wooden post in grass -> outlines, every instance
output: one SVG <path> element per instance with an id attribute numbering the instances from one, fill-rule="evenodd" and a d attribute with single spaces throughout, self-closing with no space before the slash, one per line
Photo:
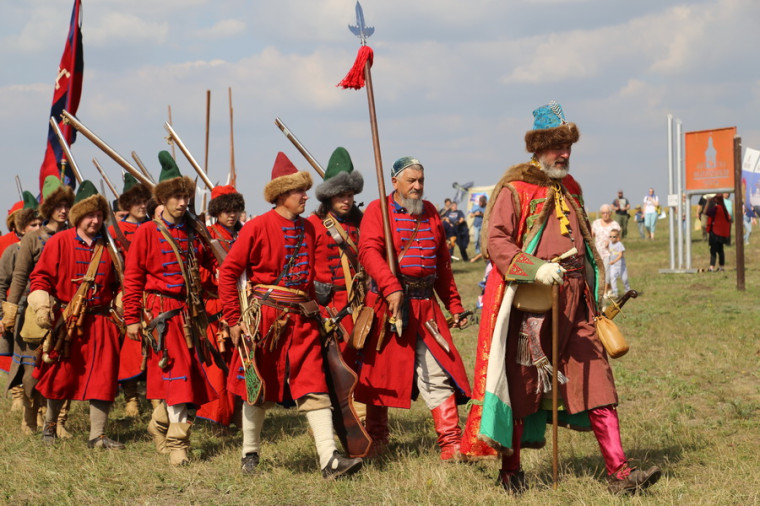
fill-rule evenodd
<path id="1" fill-rule="evenodd" d="M 741 143 L 741 137 L 735 135 L 734 140 L 734 191 L 735 195 L 734 214 L 735 239 L 736 249 L 737 290 L 745 292 L 745 273 L 744 242 L 743 233 L 744 225 L 743 221 L 744 211 L 744 197 L 741 184 L 742 176 Z"/>

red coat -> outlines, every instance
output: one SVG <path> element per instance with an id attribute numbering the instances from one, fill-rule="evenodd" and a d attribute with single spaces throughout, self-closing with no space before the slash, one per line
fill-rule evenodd
<path id="1" fill-rule="evenodd" d="M 364 347 L 359 380 L 355 393 L 356 399 L 367 404 L 404 408 L 409 408 L 412 400 L 416 341 L 420 336 L 437 361 L 452 379 L 459 400 L 463 401 L 470 396 L 470 387 L 462 360 L 452 340 L 444 314 L 434 298 L 424 299 L 409 299 L 409 318 L 401 337 L 386 332 L 381 352 L 375 351 L 381 324 L 377 320 Z M 425 200 L 423 213 L 419 217 L 421 223 L 413 245 L 408 249 L 400 264 L 400 274 L 416 278 L 436 275 L 434 288 L 445 307 L 453 314 L 464 312 L 451 268 L 450 256 L 440 218 L 434 206 Z M 383 316 L 386 306 L 383 297 L 402 289 L 401 283 L 390 271 L 386 258 L 380 201 L 376 200 L 368 206 L 361 223 L 360 262 L 376 284 L 380 294 L 369 292 L 366 304 L 376 308 L 376 315 Z M 416 220 L 396 204 L 392 195 L 387 196 L 394 249 L 397 255 L 412 235 Z M 440 332 L 449 345 L 451 352 L 447 353 L 424 327 L 424 322 L 435 319 Z"/>
<path id="2" fill-rule="evenodd" d="M 87 303 L 88 311 L 84 316 L 83 336 L 74 336 L 71 341 L 69 357 L 49 364 L 39 361 L 34 375 L 38 380 L 36 388 L 44 397 L 54 399 L 91 400 L 113 401 L 117 390 L 118 348 L 118 330 L 109 317 L 107 311 L 118 288 L 118 279 L 108 252 L 104 249 Z M 46 245 L 30 277 L 31 291 L 44 290 L 64 303 L 71 302 L 92 259 L 95 243 L 89 246 L 77 236 L 77 229 L 69 229 L 53 235 Z"/>
<path id="3" fill-rule="evenodd" d="M 238 297 L 237 282 L 244 271 L 252 284 L 273 284 L 296 249 L 298 235 L 303 229 L 303 239 L 293 266 L 277 285 L 313 294 L 314 258 L 314 229 L 311 223 L 301 217 L 291 221 L 279 215 L 274 209 L 247 222 L 244 226 L 220 269 L 219 278 L 219 293 L 224 309 L 224 316 L 230 326 L 236 325 L 240 318 L 240 305 Z M 310 393 L 324 393 L 328 392 L 324 374 L 319 330 L 317 322 L 292 312 L 274 349 L 270 350 L 270 339 L 256 349 L 256 363 L 263 378 L 266 401 L 281 402 L 287 400 L 286 385 L 293 400 Z M 246 392 L 242 366 L 239 353 L 234 353 L 227 389 L 245 399 Z M 260 334 L 265 336 L 280 312 L 273 307 L 261 306 Z"/>
<path id="4" fill-rule="evenodd" d="M 173 249 L 166 241 L 154 222 L 147 222 L 139 227 L 135 234 L 126 259 L 123 302 L 125 323 L 129 325 L 142 320 L 143 296 L 145 292 L 145 306 L 153 319 L 166 311 L 181 307 L 186 310 L 186 284 Z M 184 403 L 201 405 L 217 397 L 216 393 L 207 378 L 205 369 L 198 357 L 196 348 L 188 349 L 184 335 L 184 315 L 180 313 L 168 320 L 165 340 L 169 359 L 168 366 L 162 370 L 158 365 L 161 355 L 150 351 L 147 367 L 147 399 L 165 399 L 169 405 Z M 183 223 L 173 225 L 163 222 L 181 250 L 187 250 L 189 225 Z M 199 264 L 213 271 L 214 258 L 195 235 L 193 247 Z M 187 263 L 187 257 L 183 254 L 183 263 Z"/>
<path id="5" fill-rule="evenodd" d="M 14 232 L 10 232 L 0 237 L 0 257 L 2 257 L 2 254 L 8 246 L 20 242 L 20 237 Z M 7 373 L 10 369 L 12 359 L 12 355 L 0 355 L 0 370 L 1 370 Z"/>
<path id="6" fill-rule="evenodd" d="M 227 390 L 228 375 L 213 362 L 206 370 L 208 379 L 218 394 L 218 398 L 200 406 L 196 412 L 196 417 L 207 419 L 226 426 L 230 423 L 234 409 L 234 395 Z M 214 295 L 210 294 L 206 302 L 206 310 L 210 322 L 206 332 L 210 344 L 219 350 L 217 334 L 220 328 L 220 320 L 223 320 L 223 306 L 215 291 Z M 238 230 L 231 230 L 218 223 L 216 223 L 208 227 L 211 237 L 219 240 L 223 249 L 228 253 L 237 236 Z M 226 343 L 226 349 L 222 356 L 225 362 L 230 367 L 233 352 L 229 339 Z M 215 275 L 204 270 L 209 278 L 207 282 L 217 286 Z"/>
<path id="7" fill-rule="evenodd" d="M 348 295 L 339 246 L 332 237 L 319 216 L 313 214 L 307 219 L 313 224 L 315 231 L 315 281 L 333 285 L 332 299 L 326 305 L 339 312 L 348 304 Z M 340 341 L 339 346 L 345 361 L 353 370 L 358 370 L 358 352 L 345 341 Z M 341 221 L 340 223 L 347 235 L 357 246 L 359 242 L 359 227 L 355 224 Z M 347 316 L 340 322 L 350 336 L 354 326 L 354 322 L 351 316 Z M 350 273 L 352 277 L 357 273 L 349 261 Z M 325 307 L 321 306 L 323 316 L 328 317 Z"/>
<path id="8" fill-rule="evenodd" d="M 1 236 L 0 237 L 0 257 L 8 246 L 20 242 L 21 237 L 16 234 L 16 232 L 10 232 Z"/>
<path id="9" fill-rule="evenodd" d="M 139 369 L 142 361 L 141 343 L 128 338 L 123 338 L 120 351 L 119 362 L 118 381 L 121 382 L 137 378 L 144 373 Z M 134 235 L 141 223 L 130 222 L 123 219 L 119 223 L 119 229 L 127 240 L 131 242 Z M 108 228 L 109 233 L 114 239 L 122 254 L 122 258 L 126 258 L 127 250 L 124 246 L 117 238 L 114 226 Z"/>

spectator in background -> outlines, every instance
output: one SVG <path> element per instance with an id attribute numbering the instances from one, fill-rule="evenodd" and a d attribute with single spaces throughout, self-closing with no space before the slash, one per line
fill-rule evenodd
<path id="1" fill-rule="evenodd" d="M 748 205 L 744 207 L 744 241 L 745 245 L 749 245 L 749 240 L 753 226 L 757 225 L 757 221 L 758 213 L 759 208 L 753 207 Z"/>
<path id="2" fill-rule="evenodd" d="M 603 260 L 605 275 L 605 293 L 609 293 L 610 281 L 610 271 L 609 266 L 610 254 L 609 245 L 612 232 L 618 232 L 622 229 L 619 224 L 611 219 L 612 209 L 610 205 L 605 204 L 600 207 L 600 217 L 593 222 L 591 228 L 591 234 L 595 241 L 595 246 L 597 251 Z"/>
<path id="3" fill-rule="evenodd" d="M 487 199 L 483 194 L 478 198 L 478 202 L 471 209 L 469 213 L 473 218 L 473 228 L 475 232 L 475 250 L 476 256 L 469 261 L 474 262 L 482 257 L 480 246 L 480 240 L 483 217 L 484 215 L 487 203 Z"/>
<path id="4" fill-rule="evenodd" d="M 724 271 L 725 260 L 724 245 L 730 243 L 731 217 L 725 205 L 723 194 L 719 194 L 712 198 L 706 209 L 705 213 L 708 217 L 707 229 L 709 236 L 708 242 L 710 249 L 710 262 L 709 271 L 715 271 L 716 255 L 719 265 L 717 271 Z"/>
<path id="5" fill-rule="evenodd" d="M 618 190 L 617 198 L 613 200 L 612 205 L 614 212 L 613 220 L 620 225 L 622 232 L 622 238 L 627 238 L 627 225 L 629 220 L 630 202 L 623 195 L 623 189 Z"/>
<path id="6" fill-rule="evenodd" d="M 637 205 L 635 209 L 635 219 L 639 232 L 641 238 L 645 238 L 645 220 L 643 211 L 641 205 Z"/>
<path id="7" fill-rule="evenodd" d="M 449 210 L 444 216 L 443 221 L 449 243 L 449 250 L 452 256 L 455 244 L 459 246 L 462 261 L 468 261 L 468 256 L 466 250 L 469 243 L 469 229 L 466 222 L 464 214 L 459 210 L 457 202 L 451 202 Z M 446 230 L 447 226 L 448 223 L 448 230 Z"/>
<path id="8" fill-rule="evenodd" d="M 643 199 L 643 203 L 645 223 L 645 227 L 651 240 L 653 240 L 657 221 L 660 209 L 660 205 L 659 200 L 655 193 L 653 188 L 649 188 L 648 193 Z"/>
<path id="9" fill-rule="evenodd" d="M 450 210 L 452 202 L 450 198 L 446 198 L 444 201 L 444 207 L 439 210 L 439 215 L 443 218 L 446 214 Z"/>
<path id="10" fill-rule="evenodd" d="M 707 226 L 707 222 L 708 218 L 705 213 L 708 204 L 710 200 L 715 194 L 706 194 L 701 196 L 698 202 L 697 207 L 697 218 L 700 222 L 701 226 L 702 238 L 703 241 L 707 241 L 708 237 Z"/>
<path id="11" fill-rule="evenodd" d="M 613 230 L 610 234 L 610 242 L 609 246 L 610 284 L 612 297 L 617 298 L 618 294 L 617 284 L 617 280 L 621 278 L 626 292 L 631 290 L 630 286 L 625 258 L 624 256 L 625 248 L 623 244 L 620 240 L 620 232 Z"/>
<path id="12" fill-rule="evenodd" d="M 723 202 L 725 207 L 728 212 L 731 219 L 732 222 L 734 218 L 733 207 L 733 202 L 730 198 L 730 193 L 723 193 Z"/>

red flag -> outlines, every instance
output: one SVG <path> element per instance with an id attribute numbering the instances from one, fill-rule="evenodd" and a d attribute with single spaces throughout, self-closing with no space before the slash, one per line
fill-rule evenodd
<path id="1" fill-rule="evenodd" d="M 81 0 L 75 0 L 72 12 L 69 31 L 66 44 L 56 76 L 53 101 L 49 117 L 54 117 L 59 120 L 59 125 L 68 143 L 72 144 L 75 140 L 76 131 L 69 125 L 62 123 L 61 114 L 64 109 L 75 115 L 80 101 L 84 66 L 80 16 Z M 39 182 L 41 191 L 44 180 L 49 174 L 61 178 L 60 164 L 63 157 L 63 151 L 49 121 L 45 121 L 48 125 L 48 133 L 47 146 L 44 159 L 40 169 Z M 72 170 L 68 166 L 63 177 L 63 182 L 73 188 L 76 184 Z"/>

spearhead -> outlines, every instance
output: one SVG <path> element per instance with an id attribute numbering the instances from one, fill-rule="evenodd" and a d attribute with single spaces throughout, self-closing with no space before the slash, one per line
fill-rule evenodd
<path id="1" fill-rule="evenodd" d="M 360 39 L 362 45 L 366 45 L 366 41 L 374 32 L 374 27 L 369 27 L 365 25 L 365 22 L 362 8 L 359 2 L 357 0 L 356 7 L 356 26 L 348 25 L 349 30 Z"/>

